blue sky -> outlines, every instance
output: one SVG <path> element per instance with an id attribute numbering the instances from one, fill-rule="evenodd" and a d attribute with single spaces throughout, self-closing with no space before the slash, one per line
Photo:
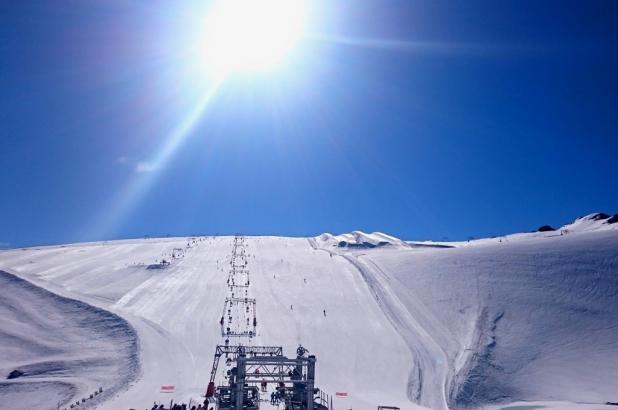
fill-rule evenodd
<path id="1" fill-rule="evenodd" d="M 386 232 L 407 239 L 462 239 L 533 229 L 543 224 L 560 225 L 589 212 L 618 212 L 618 76 L 618 4 L 611 1 L 477 1 L 313 0 L 306 35 L 282 65 L 271 70 L 228 76 L 205 101 L 206 83 L 186 57 L 185 46 L 193 34 L 202 1 L 23 1 L 0 4 L 0 168 L 0 244 L 11 246 L 164 235 L 247 233 L 302 236 L 358 230 Z"/>

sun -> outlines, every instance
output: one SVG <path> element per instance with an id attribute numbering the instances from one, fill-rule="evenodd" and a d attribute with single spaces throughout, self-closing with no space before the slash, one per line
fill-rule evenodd
<path id="1" fill-rule="evenodd" d="M 207 70 L 219 73 L 242 72 L 268 69 L 282 62 L 296 45 L 302 34 L 305 22 L 306 8 L 305 2 L 301 0 L 213 0 L 207 14 L 203 36 L 203 62 Z"/>

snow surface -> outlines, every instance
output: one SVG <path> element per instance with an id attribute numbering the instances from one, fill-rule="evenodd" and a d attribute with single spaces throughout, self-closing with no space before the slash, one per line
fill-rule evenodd
<path id="1" fill-rule="evenodd" d="M 392 405 L 404 408 L 515 408 L 526 405 L 547 408 L 599 409 L 607 401 L 618 401 L 618 226 L 589 218 L 579 220 L 560 231 L 522 234 L 458 243 L 408 243 L 381 233 L 324 234 L 314 238 L 248 237 L 246 243 L 251 283 L 249 296 L 255 298 L 259 334 L 249 342 L 258 345 L 281 345 L 291 357 L 300 342 L 317 356 L 317 385 L 328 393 L 345 392 L 350 396 L 333 400 L 336 409 L 375 409 L 377 405 Z M 32 283 L 30 293 L 44 288 L 64 298 L 76 299 L 126 320 L 127 335 L 133 328 L 138 337 L 140 371 L 133 374 L 130 359 L 124 368 L 85 365 L 65 380 L 52 374 L 31 381 L 52 384 L 34 392 L 8 390 L 0 383 L 0 400 L 18 400 L 13 408 L 33 408 L 23 403 L 54 394 L 77 397 L 96 383 L 115 394 L 103 403 L 90 404 L 102 409 L 144 409 L 156 401 L 201 400 L 209 377 L 215 346 L 222 343 L 219 321 L 226 296 L 232 237 L 131 240 L 0 251 L 0 268 Z M 79 318 L 67 315 L 66 326 L 38 318 L 24 322 L 19 334 L 26 335 L 43 325 L 53 330 L 48 338 L 44 332 L 35 333 L 38 341 L 56 350 L 64 345 L 59 339 Z M 11 353 L 14 346 L 0 343 L 0 371 L 5 373 L 35 361 L 52 360 L 53 353 L 40 349 L 22 348 L 22 357 Z M 14 290 L 1 285 L 0 297 L 27 312 L 61 308 L 56 302 L 27 295 L 7 300 Z M 105 347 L 86 352 L 88 340 L 76 348 L 64 349 L 68 359 L 87 355 L 95 361 L 110 357 Z M 112 332 L 95 337 L 102 346 L 131 345 L 126 335 Z M 0 321 L 1 333 L 16 332 L 16 323 Z M 174 393 L 161 393 L 162 385 L 175 385 Z M 118 347 L 118 357 L 131 351 Z M 163 258 L 171 263 L 157 270 Z"/>
<path id="2" fill-rule="evenodd" d="M 355 232 L 338 235 L 337 236 L 327 233 L 322 234 L 315 239 L 317 244 L 321 246 L 337 246 L 341 248 L 372 248 L 384 246 L 406 246 L 405 242 L 397 238 L 380 232 L 376 232 L 369 234 L 359 231 L 353 231 Z"/>
<path id="3" fill-rule="evenodd" d="M 448 247 L 471 246 L 526 240 L 532 240 L 542 238 L 548 238 L 586 232 L 618 231 L 618 215 L 611 216 L 600 213 L 594 213 L 576 219 L 574 222 L 565 225 L 553 231 L 541 232 L 537 231 L 524 233 L 517 233 L 489 238 L 473 239 L 466 241 L 437 241 L 408 241 L 407 243 L 412 246 L 444 246 Z"/>
<path id="4" fill-rule="evenodd" d="M 60 297 L 6 272 L 0 271 L 0 288 L 2 292 L 0 303 L 0 372 L 4 376 L 18 369 L 22 374 L 0 383 L 0 397 L 6 403 L 19 402 L 19 408 L 34 408 L 41 404 L 41 397 L 45 397 L 48 408 L 66 405 L 96 392 L 96 399 L 88 400 L 88 408 L 101 402 L 123 388 L 137 376 L 139 365 L 137 337 L 134 331 L 126 321 L 113 314 L 78 301 Z M 99 388 L 104 385 L 106 389 L 99 395 Z"/>

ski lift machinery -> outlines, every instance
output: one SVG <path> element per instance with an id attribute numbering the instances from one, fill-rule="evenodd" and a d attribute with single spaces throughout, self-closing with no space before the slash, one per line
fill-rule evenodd
<path id="1" fill-rule="evenodd" d="M 319 389 L 315 387 L 315 369 L 316 359 L 314 355 L 304 356 L 308 352 L 304 347 L 298 346 L 296 359 L 283 356 L 283 347 L 273 346 L 243 346 L 239 345 L 231 346 L 227 344 L 217 346 L 215 353 L 211 375 L 206 394 L 206 398 L 210 401 L 215 401 L 218 410 L 259 410 L 259 390 L 257 385 L 276 384 L 276 389 L 287 410 L 327 410 L 331 409 L 332 398 Z M 232 366 L 231 362 L 235 362 L 235 366 L 226 372 L 228 380 L 227 385 L 216 386 L 215 382 L 219 360 L 225 355 L 228 366 Z"/>

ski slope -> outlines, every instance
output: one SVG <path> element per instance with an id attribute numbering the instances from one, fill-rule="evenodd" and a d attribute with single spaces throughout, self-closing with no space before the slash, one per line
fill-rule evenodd
<path id="1" fill-rule="evenodd" d="M 317 385 L 328 393 L 347 392 L 347 398 L 334 398 L 336 409 L 375 409 L 377 405 L 392 405 L 407 409 L 504 408 L 523 402 L 554 408 L 600 409 L 605 401 L 618 401 L 618 232 L 617 226 L 589 216 L 554 232 L 519 234 L 459 243 L 406 242 L 383 234 L 354 233 L 337 236 L 326 234 L 313 238 L 247 237 L 247 264 L 251 281 L 250 296 L 256 300 L 257 334 L 247 343 L 282 346 L 291 357 L 300 343 L 317 356 Z M 124 367 L 71 366 L 62 375 L 44 374 L 13 379 L 22 383 L 65 383 L 57 401 L 74 402 L 98 383 L 110 394 L 99 400 L 87 401 L 82 408 L 112 409 L 149 408 L 154 401 L 200 401 L 208 381 L 215 345 L 224 343 L 219 322 L 229 290 L 227 284 L 233 237 L 143 239 L 0 251 L 0 269 L 31 283 L 30 292 L 50 291 L 50 300 L 31 295 L 19 296 L 23 310 L 64 309 L 57 300 L 77 300 L 95 308 L 93 315 L 110 314 L 125 326 L 126 332 L 100 332 L 89 347 L 89 328 L 75 337 L 80 348 L 65 349 L 64 355 L 87 355 L 92 359 L 123 358 Z M 23 338 L 45 324 L 53 333 L 37 332 L 37 340 L 57 349 L 62 343 L 59 334 L 71 334 L 71 326 L 39 318 L 19 324 L 0 321 L 0 334 L 19 333 Z M 35 361 L 53 360 L 54 352 L 38 349 L 35 358 L 15 354 L 4 342 L 0 346 L 0 371 L 6 373 Z M 57 406 L 49 401 L 49 390 L 16 390 L 0 383 L 0 400 L 17 400 L 12 408 L 31 408 L 26 399 Z M 137 334 L 138 365 L 123 357 L 131 355 L 130 332 Z M 7 297 L 14 291 L 2 285 L 0 295 L 9 307 L 18 303 Z M 116 352 L 97 346 L 125 346 Z M 175 386 L 174 392 L 161 392 L 161 386 Z M 66 316 L 68 324 L 79 319 Z M 170 266 L 159 265 L 164 258 Z"/>
<path id="2" fill-rule="evenodd" d="M 63 298 L 33 285 L 6 272 L 0 271 L 0 288 L 2 292 L 0 303 L 0 372 L 5 377 L 17 368 L 23 373 L 0 383 L 0 398 L 5 404 L 17 402 L 19 408 L 39 408 L 43 396 L 48 408 L 55 408 L 57 404 L 69 401 L 74 397 L 88 397 L 92 404 L 101 403 L 120 390 L 133 379 L 139 370 L 139 360 L 136 334 L 126 321 L 117 316 L 75 300 Z M 104 385 L 105 389 L 101 394 L 98 390 Z"/>

